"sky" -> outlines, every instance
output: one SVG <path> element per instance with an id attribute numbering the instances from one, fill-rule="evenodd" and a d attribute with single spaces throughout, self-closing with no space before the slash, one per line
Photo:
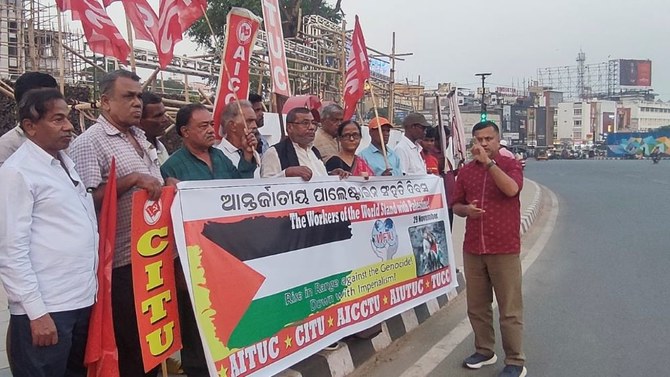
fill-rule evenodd
<path id="1" fill-rule="evenodd" d="M 346 17 L 348 29 L 353 28 L 354 16 L 358 14 L 368 47 L 391 53 L 392 33 L 396 31 L 396 53 L 412 52 L 413 54 L 397 64 L 396 82 L 417 82 L 419 77 L 426 88 L 436 88 L 438 83 L 451 82 L 460 86 L 473 88 L 481 84 L 474 74 L 480 72 L 492 72 L 486 86 L 511 86 L 526 79 L 535 79 L 539 68 L 577 65 L 575 60 L 580 49 L 586 53 L 586 64 L 600 63 L 612 59 L 652 59 L 652 86 L 662 100 L 670 100 L 670 50 L 668 43 L 670 32 L 666 25 L 670 9 L 670 0 L 609 1 L 605 0 L 509 0 L 505 1 L 485 0 L 342 0 L 342 7 Z M 107 10 L 125 36 L 125 22 L 121 5 L 116 2 Z M 196 45 L 188 41 L 181 41 L 175 51 L 180 54 L 196 54 Z M 157 10 L 157 0 L 149 1 Z"/>

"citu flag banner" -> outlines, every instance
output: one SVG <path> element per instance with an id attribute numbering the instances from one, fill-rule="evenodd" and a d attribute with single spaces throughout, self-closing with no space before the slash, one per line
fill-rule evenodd
<path id="1" fill-rule="evenodd" d="M 366 45 L 358 17 L 356 15 L 354 31 L 352 35 L 351 50 L 347 64 L 344 93 L 344 119 L 351 119 L 355 112 L 357 103 L 364 96 L 364 82 L 370 78 L 370 71 Z"/>
<path id="2" fill-rule="evenodd" d="M 133 279 L 133 289 L 138 330 L 144 369 L 147 373 L 181 348 L 181 340 L 176 288 L 174 260 L 175 254 L 170 208 L 174 199 L 175 189 L 171 187 L 164 187 L 158 201 L 150 200 L 146 190 L 137 190 L 132 197 L 131 238 L 131 263 Z"/>
<path id="3" fill-rule="evenodd" d="M 112 158 L 108 181 L 105 187 L 105 192 L 99 219 L 99 262 L 97 271 L 98 289 L 95 302 L 91 314 L 84 363 L 88 368 L 88 377 L 119 377 L 118 354 L 114 333 L 111 290 L 112 286 L 111 279 L 116 230 L 117 192 L 115 159 Z"/>
<path id="4" fill-rule="evenodd" d="M 249 71 L 250 59 L 260 25 L 260 19 L 250 11 L 243 8 L 233 7 L 227 16 L 226 31 L 226 38 L 221 60 L 221 65 L 214 109 L 213 119 L 215 132 L 218 139 L 224 138 L 223 132 L 220 126 L 220 119 L 225 106 L 235 100 L 246 100 L 249 93 Z"/>
<path id="5" fill-rule="evenodd" d="M 288 72 L 286 60 L 286 56 L 282 26 L 281 17 L 279 10 L 278 0 L 262 0 L 262 6 L 265 30 L 267 34 L 268 46 L 268 50 L 272 82 L 272 92 L 288 97 L 291 96 L 288 78 Z"/>
<path id="6" fill-rule="evenodd" d="M 81 22 L 85 37 L 91 51 L 105 56 L 114 57 L 125 64 L 130 52 L 130 47 L 121 34 L 101 4 L 96 0 L 56 0 L 56 4 L 60 11 L 65 11 L 70 10 L 72 13 L 72 18 Z"/>

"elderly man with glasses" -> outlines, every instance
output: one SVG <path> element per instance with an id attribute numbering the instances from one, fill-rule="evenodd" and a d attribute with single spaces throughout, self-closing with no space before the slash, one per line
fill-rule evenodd
<path id="1" fill-rule="evenodd" d="M 309 109 L 299 107 L 289 111 L 286 118 L 286 124 L 287 138 L 269 148 L 263 157 L 261 167 L 261 177 L 300 177 L 307 182 L 314 176 L 324 176 L 328 174 L 319 152 L 313 145 L 318 124 Z M 330 173 L 344 177 L 350 174 L 341 169 L 337 169 Z"/>

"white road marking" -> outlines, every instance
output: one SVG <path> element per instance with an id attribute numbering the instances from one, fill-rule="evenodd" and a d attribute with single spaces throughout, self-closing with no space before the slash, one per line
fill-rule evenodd
<path id="1" fill-rule="evenodd" d="M 432 371 L 468 337 L 472 331 L 468 318 L 465 318 L 451 331 L 439 341 L 412 366 L 404 372 L 400 377 L 423 377 L 427 375 Z M 548 220 L 535 243 L 526 253 L 522 260 L 522 273 L 525 274 L 528 269 L 535 261 L 546 245 L 552 233 L 557 220 L 559 209 L 558 200 L 555 194 L 549 190 L 545 188 L 551 200 L 548 216 Z M 494 309 L 498 306 L 494 302 Z"/>

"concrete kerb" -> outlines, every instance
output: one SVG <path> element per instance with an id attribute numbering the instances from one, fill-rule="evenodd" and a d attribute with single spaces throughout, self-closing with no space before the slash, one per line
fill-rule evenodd
<path id="1" fill-rule="evenodd" d="M 465 288 L 465 280 L 462 272 L 458 272 L 457 276 L 459 287 L 454 290 L 389 319 L 382 323 L 382 333 L 371 339 L 362 339 L 354 337 L 349 337 L 339 342 L 340 346 L 336 351 L 323 351 L 311 356 L 288 369 L 276 375 L 278 377 L 343 377 L 349 374 L 380 351 L 425 321 L 439 310 L 449 305 Z M 533 185 L 535 192 L 532 200 L 522 214 L 520 232 L 521 236 L 526 233 L 541 211 L 542 199 L 542 188 L 535 182 L 527 179 L 525 183 Z"/>

